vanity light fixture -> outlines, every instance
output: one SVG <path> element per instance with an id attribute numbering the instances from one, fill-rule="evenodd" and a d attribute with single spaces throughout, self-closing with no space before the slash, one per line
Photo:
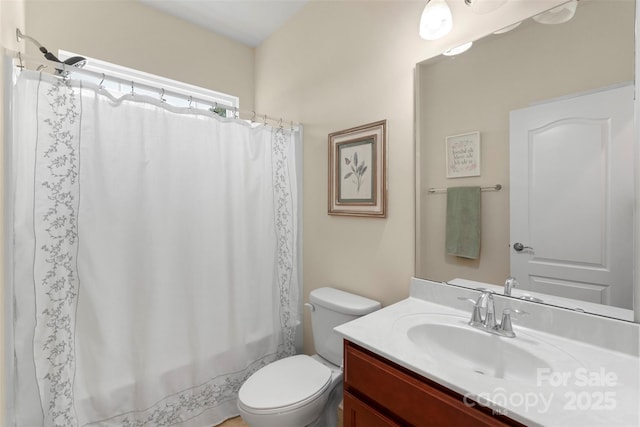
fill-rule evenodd
<path id="1" fill-rule="evenodd" d="M 503 6 L 508 0 L 464 0 L 465 4 L 470 7 L 473 12 L 479 14 L 483 14 L 492 12 Z"/>
<path id="2" fill-rule="evenodd" d="M 450 32 L 453 26 L 453 23 L 451 11 L 445 0 L 428 0 L 426 5 L 422 13 L 420 21 L 419 33 L 422 38 L 426 40 L 435 40 L 444 36 Z"/>
<path id="3" fill-rule="evenodd" d="M 464 44 L 447 50 L 447 51 L 443 52 L 443 55 L 448 56 L 454 56 L 462 53 L 470 49 L 473 43 L 474 42 L 469 42 Z"/>

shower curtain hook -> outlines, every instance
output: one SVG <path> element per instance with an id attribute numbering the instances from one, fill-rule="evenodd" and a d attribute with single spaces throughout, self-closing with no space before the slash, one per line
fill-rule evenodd
<path id="1" fill-rule="evenodd" d="M 21 52 L 18 52 L 18 56 L 19 62 L 18 69 L 19 67 L 22 71 L 24 69 L 23 60 L 22 62 Z M 18 29 L 17 31 L 19 31 Z"/>
<path id="2" fill-rule="evenodd" d="M 278 124 L 280 129 L 284 128 L 283 127 L 283 119 L 281 118 L 280 117 L 279 122 Z"/>
<path id="3" fill-rule="evenodd" d="M 192 108 L 192 104 L 193 98 L 192 96 L 189 96 L 188 103 L 188 108 L 192 109 L 190 108 Z"/>
<path id="4" fill-rule="evenodd" d="M 264 114 L 264 125 L 267 126 L 267 116 L 268 115 Z"/>
<path id="5" fill-rule="evenodd" d="M 105 73 L 102 73 L 102 78 L 99 84 L 99 90 L 104 89 L 103 85 L 105 78 Z"/>
<path id="6" fill-rule="evenodd" d="M 134 81 L 131 81 L 131 96 L 134 96 Z"/>
<path id="7" fill-rule="evenodd" d="M 166 99 L 164 99 L 164 94 L 165 92 L 164 88 L 161 88 L 160 99 L 161 103 L 167 102 L 166 101 Z"/>
<path id="8" fill-rule="evenodd" d="M 251 122 L 254 123 L 255 121 L 256 116 L 256 112 L 254 111 L 252 111 L 252 113 Z"/>
<path id="9" fill-rule="evenodd" d="M 234 108 L 234 118 L 236 119 L 240 118 L 239 117 L 238 107 L 236 106 L 232 107 Z"/>
<path id="10" fill-rule="evenodd" d="M 291 131 L 295 130 L 294 129 L 293 121 L 291 119 L 290 125 L 291 123 Z"/>

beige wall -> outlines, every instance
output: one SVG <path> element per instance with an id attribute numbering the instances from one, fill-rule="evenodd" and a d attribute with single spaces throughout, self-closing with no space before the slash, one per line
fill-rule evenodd
<path id="1" fill-rule="evenodd" d="M 420 233 L 421 258 L 417 264 L 417 276 L 442 281 L 458 277 L 499 284 L 509 277 L 509 111 L 527 106 L 534 102 L 631 81 L 634 77 L 634 1 L 611 2 L 581 1 L 575 18 L 566 24 L 551 26 L 530 22 L 503 36 L 490 38 L 459 57 L 421 65 L 420 70 L 422 188 L 473 185 L 491 186 L 499 183 L 504 186 L 502 191 L 482 193 L 482 234 L 480 260 L 468 260 L 445 254 L 445 227 L 446 195 L 423 193 L 420 207 L 422 211 Z M 472 131 L 481 131 L 481 177 L 445 179 L 445 137 Z M 596 21 L 610 25 L 595 25 Z"/>
<path id="2" fill-rule="evenodd" d="M 498 15 L 471 15 L 462 2 L 449 2 L 454 13 L 455 29 L 447 38 L 434 42 L 423 41 L 418 35 L 419 20 L 425 1 L 312 1 L 288 23 L 256 50 L 256 105 L 258 110 L 275 112 L 304 123 L 304 299 L 315 287 L 332 286 L 376 299 L 386 305 L 407 297 L 410 277 L 414 275 L 414 109 L 413 75 L 415 64 L 448 48 L 505 26 L 522 16 L 531 16 L 533 8 L 549 7 L 552 1 L 529 2 L 525 8 L 515 11 L 511 5 Z M 376 219 L 329 216 L 327 212 L 327 135 L 332 132 L 376 121 L 388 119 L 389 182 L 387 219 Z M 305 313 L 305 352 L 313 352 L 308 313 Z"/>
<path id="3" fill-rule="evenodd" d="M 413 69 L 417 60 L 423 59 L 424 45 L 417 36 L 417 24 L 423 5 L 415 2 L 311 2 L 288 24 L 259 47 L 256 54 L 256 104 L 259 111 L 274 111 L 304 123 L 304 300 L 312 289 L 324 286 L 332 286 L 376 299 L 386 304 L 400 300 L 408 295 L 409 278 L 413 275 L 414 218 L 413 101 Z M 327 137 L 329 133 L 376 121 L 388 119 L 388 202 L 386 219 L 328 216 L 327 211 Z M 313 352 L 308 313 L 305 313 L 305 353 Z"/>
<path id="4" fill-rule="evenodd" d="M 22 31 L 36 39 L 55 55 L 59 48 L 139 70 L 233 95 L 239 96 L 241 108 L 251 111 L 254 106 L 254 49 L 172 17 L 134 0 L 26 0 L 26 28 Z M 38 52 L 30 43 L 27 50 L 34 55 Z"/>

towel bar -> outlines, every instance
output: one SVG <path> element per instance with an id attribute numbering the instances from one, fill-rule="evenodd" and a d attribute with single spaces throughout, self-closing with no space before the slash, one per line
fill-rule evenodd
<path id="1" fill-rule="evenodd" d="M 481 187 L 481 191 L 499 191 L 503 188 L 501 184 L 497 184 L 494 186 L 489 186 Z M 428 191 L 428 193 L 444 193 L 448 190 L 446 188 L 442 188 L 438 189 L 434 188 L 430 188 L 426 191 Z"/>

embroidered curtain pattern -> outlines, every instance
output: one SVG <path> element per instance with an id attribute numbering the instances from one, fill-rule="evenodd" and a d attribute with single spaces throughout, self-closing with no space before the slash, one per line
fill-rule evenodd
<path id="1" fill-rule="evenodd" d="M 25 70 L 19 77 L 14 93 L 14 135 L 12 147 L 13 231 L 15 315 L 15 417 L 17 425 L 95 426 L 210 426 L 236 414 L 237 391 L 249 375 L 270 362 L 295 353 L 295 338 L 300 316 L 298 310 L 298 193 L 296 159 L 299 154 L 299 132 L 280 128 L 255 127 L 241 121 L 216 117 L 212 114 L 174 108 L 137 95 L 115 98 L 102 89 Z"/>

